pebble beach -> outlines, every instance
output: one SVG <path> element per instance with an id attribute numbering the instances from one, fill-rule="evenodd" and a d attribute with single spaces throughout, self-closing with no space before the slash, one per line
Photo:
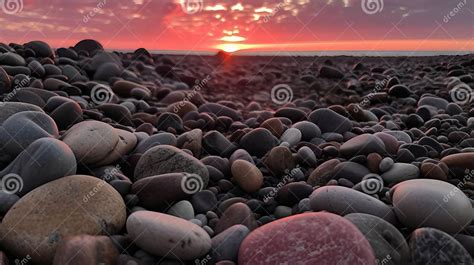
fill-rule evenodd
<path id="1" fill-rule="evenodd" d="M 0 44 L 0 264 L 76 264 L 163 265 L 194 264 L 199 265 L 348 264 L 352 265 L 425 264 L 474 264 L 474 55 L 413 57 L 289 56 L 240 56 L 220 52 L 214 55 L 172 55 L 156 54 L 141 48 L 131 52 L 110 51 L 96 40 L 86 39 L 72 47 L 54 48 L 44 41 L 33 41 L 23 44 Z"/>

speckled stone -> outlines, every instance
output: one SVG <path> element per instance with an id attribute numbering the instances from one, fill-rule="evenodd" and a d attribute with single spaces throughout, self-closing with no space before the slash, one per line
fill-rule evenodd
<path id="1" fill-rule="evenodd" d="M 43 185 L 30 192 L 13 206 L 4 218 L 0 226 L 1 243 L 9 252 L 18 257 L 24 257 L 29 254 L 32 258 L 32 262 L 40 264 L 51 264 L 57 247 L 67 236 L 82 235 L 98 235 L 113 234 L 119 232 L 125 224 L 126 214 L 125 205 L 121 196 L 107 183 L 95 177 L 77 175 L 62 178 Z"/>
<path id="2" fill-rule="evenodd" d="M 450 235 L 442 231 L 432 228 L 417 228 L 412 234 L 409 243 L 411 254 L 411 264 L 419 265 L 432 264 L 473 264 L 472 258 L 462 245 Z"/>
<path id="3" fill-rule="evenodd" d="M 144 153 L 136 165 L 134 176 L 137 180 L 150 176 L 158 175 L 162 174 L 184 172 L 199 175 L 202 179 L 205 189 L 209 180 L 209 172 L 202 162 L 190 155 L 175 147 L 167 145 L 162 145 L 160 146 L 155 146 Z"/>
<path id="4" fill-rule="evenodd" d="M 169 215 L 156 212 L 146 211 L 139 211 L 132 214 L 128 217 L 126 226 L 130 237 L 137 246 L 153 255 L 174 259 L 191 260 L 198 258 L 206 254 L 211 248 L 211 240 L 208 234 L 200 227 L 188 221 Z"/>
<path id="5" fill-rule="evenodd" d="M 253 231 L 246 237 L 241 245 L 239 252 L 239 264 L 257 264 L 262 265 L 285 264 L 299 264 L 303 265 L 318 264 L 353 264 L 357 265 L 368 264 L 375 264 L 375 258 L 370 244 L 360 231 L 351 223 L 342 217 L 329 213 L 306 213 L 281 219 L 265 225 Z"/>

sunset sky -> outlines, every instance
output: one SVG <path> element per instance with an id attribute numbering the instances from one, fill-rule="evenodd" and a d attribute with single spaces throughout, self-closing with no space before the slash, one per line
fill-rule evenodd
<path id="1" fill-rule="evenodd" d="M 250 1 L 173 0 L 22 0 L 22 10 L 15 12 L 0 12 L 0 41 L 22 43 L 32 40 L 44 40 L 56 47 L 73 45 L 81 39 L 90 38 L 99 40 L 107 49 L 132 49 L 143 47 L 153 50 L 184 50 L 209 51 L 218 49 L 233 50 L 246 49 L 264 51 L 376 50 L 381 51 L 391 50 L 444 51 L 474 51 L 474 0 L 288 0 L 278 1 L 256 0 Z M 363 5 L 361 1 L 370 3 Z"/>

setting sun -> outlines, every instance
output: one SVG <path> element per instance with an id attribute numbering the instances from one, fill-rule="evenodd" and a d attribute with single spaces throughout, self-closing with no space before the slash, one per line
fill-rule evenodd
<path id="1" fill-rule="evenodd" d="M 218 48 L 226 52 L 231 53 L 238 51 L 243 49 L 243 45 L 235 44 L 221 44 L 223 45 L 218 45 Z"/>

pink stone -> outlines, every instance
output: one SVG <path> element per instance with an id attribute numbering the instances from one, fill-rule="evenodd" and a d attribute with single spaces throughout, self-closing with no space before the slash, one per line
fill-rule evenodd
<path id="1" fill-rule="evenodd" d="M 303 265 L 308 264 L 345 264 L 358 265 L 375 264 L 375 257 L 372 249 L 369 243 L 362 233 L 351 223 L 344 218 L 334 214 L 323 212 L 317 213 L 306 213 L 285 218 L 272 222 L 257 229 L 250 233 L 244 240 L 240 247 L 238 265 L 257 264 L 261 265 L 286 264 L 299 264 Z"/>

